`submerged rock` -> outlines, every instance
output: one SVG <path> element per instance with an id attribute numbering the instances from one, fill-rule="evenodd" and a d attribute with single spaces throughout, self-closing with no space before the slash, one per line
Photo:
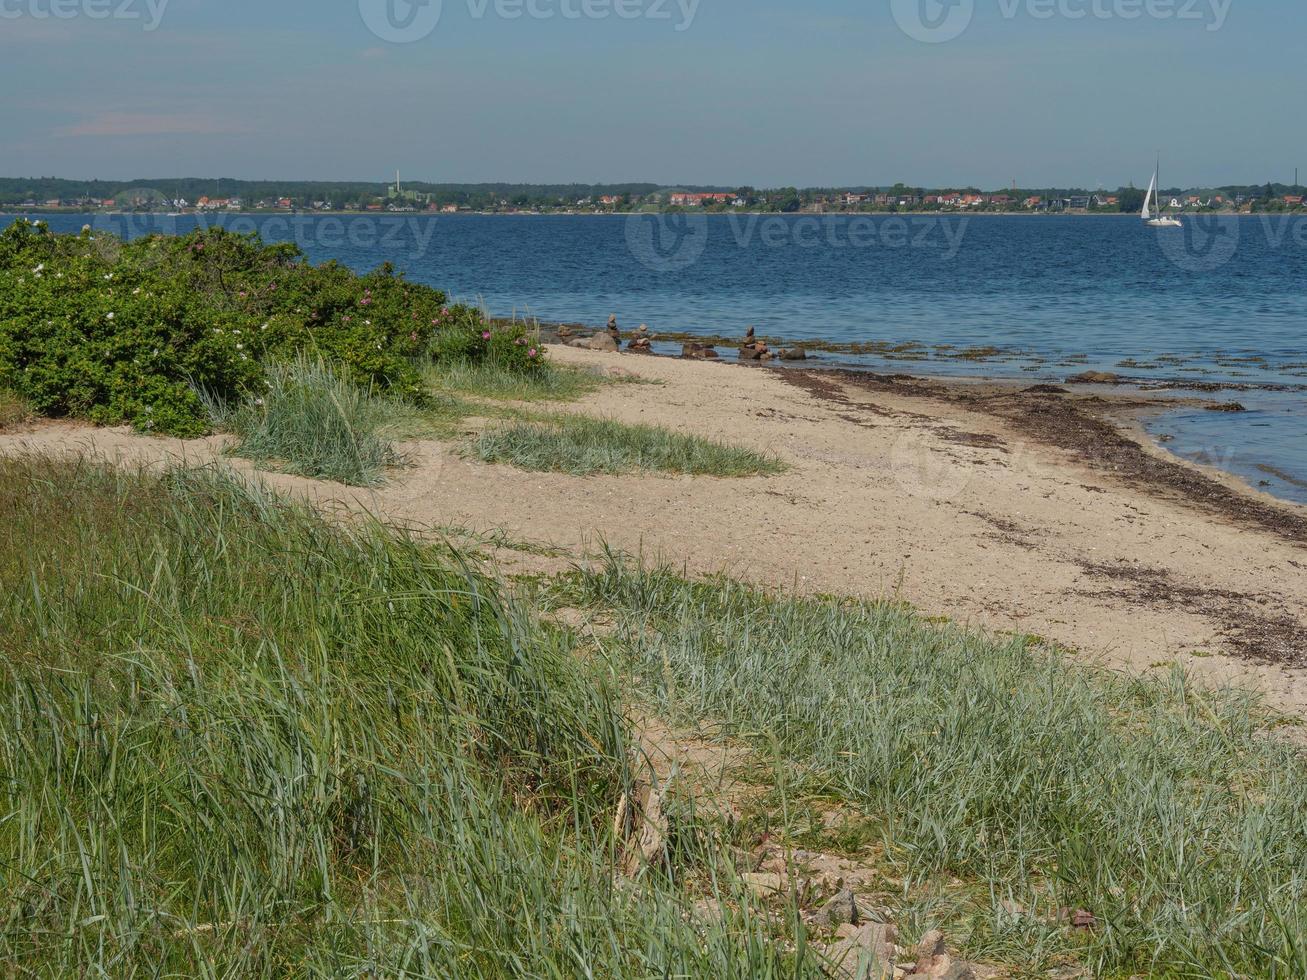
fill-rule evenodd
<path id="1" fill-rule="evenodd" d="M 1088 371 L 1067 378 L 1067 384 L 1116 384 L 1121 383 L 1123 379 L 1118 375 L 1110 372 Z"/>
<path id="2" fill-rule="evenodd" d="M 715 348 L 709 345 L 694 343 L 684 343 L 682 347 L 682 357 L 688 359 L 714 359 L 719 356 Z"/>

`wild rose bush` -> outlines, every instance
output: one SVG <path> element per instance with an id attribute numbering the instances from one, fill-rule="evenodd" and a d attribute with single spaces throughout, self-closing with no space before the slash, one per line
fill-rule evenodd
<path id="1" fill-rule="evenodd" d="M 127 243 L 102 232 L 55 236 L 44 225 L 21 220 L 0 233 L 0 388 L 12 389 L 43 415 L 80 417 L 102 424 L 130 423 L 141 428 L 190 437 L 208 431 L 208 417 L 198 390 L 228 401 L 261 390 L 266 364 L 304 351 L 334 363 L 353 383 L 419 403 L 427 394 L 412 360 L 431 351 L 434 336 L 445 329 L 463 330 L 471 318 L 464 310 L 451 310 L 442 291 L 404 281 L 388 263 L 364 276 L 333 263 L 313 267 L 293 244 L 272 245 L 214 228 L 178 237 L 150 236 Z M 487 345 L 482 356 L 489 356 L 512 338 Z"/>
<path id="2" fill-rule="evenodd" d="M 434 334 L 428 352 L 434 361 L 486 364 L 509 371 L 527 374 L 542 370 L 545 362 L 544 348 L 523 323 L 490 322 L 479 310 L 465 306 L 457 306 L 450 309 L 439 330 Z"/>

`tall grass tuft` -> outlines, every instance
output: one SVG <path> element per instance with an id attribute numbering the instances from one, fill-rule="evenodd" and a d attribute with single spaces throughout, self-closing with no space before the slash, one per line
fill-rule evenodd
<path id="1" fill-rule="evenodd" d="M 496 400 L 525 401 L 571 401 L 589 394 L 614 380 L 592 371 L 546 363 L 541 364 L 527 372 L 493 360 L 472 361 L 461 359 L 430 361 L 422 370 L 423 379 L 435 390 Z"/>
<path id="2" fill-rule="evenodd" d="M 574 475 L 617 474 L 632 472 L 662 472 L 671 474 L 740 477 L 778 474 L 786 467 L 771 455 L 692 435 L 684 435 L 654 426 L 622 423 L 614 420 L 577 415 L 563 415 L 537 420 L 520 420 L 501 424 L 485 431 L 471 449 L 484 462 L 509 464 L 525 470 L 562 472 Z"/>
<path id="3" fill-rule="evenodd" d="M 772 977 L 817 975 L 812 960 L 772 948 L 764 921 L 729 908 L 720 922 L 697 918 L 671 876 L 615 884 L 612 814 L 628 779 L 628 735 L 610 681 L 572 651 L 567 633 L 541 625 L 457 556 L 365 523 L 344 529 L 215 471 L 123 472 L 85 461 L 10 457 L 0 463 L 0 750 L 0 972 L 44 976 Z"/>
<path id="4" fill-rule="evenodd" d="M 1005 942 L 1018 948 L 1037 941 L 1060 907 L 1089 910 L 1098 924 L 1071 943 L 1095 972 L 1117 975 L 1307 977 L 1307 762 L 1300 748 L 1268 735 L 1265 716 L 1245 696 L 1202 690 L 1179 672 L 1162 678 L 1135 679 L 1072 665 L 1032 640 L 992 638 L 956 627 L 930 625 L 900 605 L 768 596 L 726 579 L 691 583 L 666 570 L 641 568 L 611 555 L 597 568 L 576 573 L 560 598 L 614 611 L 617 628 L 604 645 L 626 657 L 656 708 L 675 718 L 714 719 L 777 760 L 798 792 L 846 801 L 870 816 L 905 882 L 959 875 L 977 883 L 986 905 L 972 920 L 971 952 L 983 957 Z"/>
<path id="5" fill-rule="evenodd" d="M 217 410 L 214 424 L 235 434 L 239 440 L 232 453 L 301 476 L 326 479 L 357 486 L 371 486 L 381 482 L 385 467 L 399 462 L 398 453 L 382 432 L 397 411 L 406 411 L 352 384 L 322 359 L 301 355 L 290 361 L 271 365 L 267 372 L 267 392 L 260 398 L 247 398 L 230 411 Z"/>
<path id="6" fill-rule="evenodd" d="M 29 402 L 25 399 L 11 390 L 0 388 L 0 430 L 30 421 L 35 415 Z"/>

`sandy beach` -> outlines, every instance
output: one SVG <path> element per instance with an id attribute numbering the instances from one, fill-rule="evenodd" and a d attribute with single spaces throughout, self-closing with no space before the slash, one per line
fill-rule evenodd
<path id="1" fill-rule="evenodd" d="M 803 592 L 902 598 L 927 613 L 994 630 L 1038 634 L 1067 647 L 1077 659 L 1140 671 L 1180 664 L 1214 684 L 1232 683 L 1261 691 L 1271 705 L 1298 715 L 1307 705 L 1307 511 L 1251 490 L 1235 479 L 1179 460 L 1148 444 L 1133 421 L 1146 402 L 1099 392 L 937 382 L 823 371 L 750 369 L 739 365 L 553 348 L 556 362 L 632 375 L 653 383 L 610 385 L 564 409 L 720 438 L 774 453 L 790 467 L 780 476 L 730 480 L 649 476 L 585 477 L 526 472 L 464 459 L 446 442 L 405 443 L 409 463 L 378 490 L 362 490 L 275 474 L 259 474 L 271 484 L 330 508 L 370 511 L 391 522 L 424 529 L 504 529 L 512 539 L 548 546 L 554 558 L 506 548 L 497 554 L 510 572 L 555 569 L 602 543 L 704 573 L 724 571 L 756 582 Z M 130 463 L 211 462 L 221 456 L 222 438 L 183 441 L 46 421 L 0 433 L 0 452 L 91 452 Z M 226 460 L 235 469 L 252 472 L 245 461 Z"/>

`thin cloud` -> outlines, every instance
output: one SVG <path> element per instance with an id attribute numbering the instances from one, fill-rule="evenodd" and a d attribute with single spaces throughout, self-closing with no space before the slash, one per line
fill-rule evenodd
<path id="1" fill-rule="evenodd" d="M 243 131 L 238 125 L 203 112 L 192 114 L 164 114 L 113 112 L 102 112 L 89 119 L 60 130 L 61 135 L 79 137 L 146 136 L 173 135 L 225 135 Z"/>

